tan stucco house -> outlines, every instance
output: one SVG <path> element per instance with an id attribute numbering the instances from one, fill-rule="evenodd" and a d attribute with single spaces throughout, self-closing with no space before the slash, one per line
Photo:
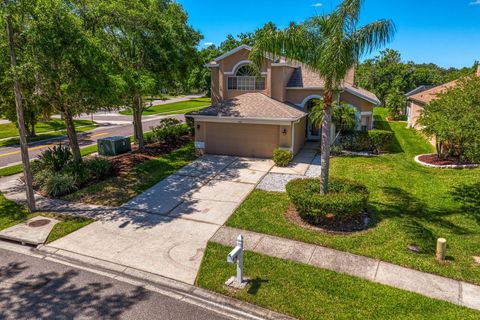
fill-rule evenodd
<path id="1" fill-rule="evenodd" d="M 308 114 L 314 99 L 322 99 L 324 86 L 321 77 L 305 65 L 280 60 L 274 61 L 266 57 L 260 76 L 253 74 L 248 58 L 251 48 L 243 45 L 220 56 L 206 66 L 211 70 L 212 80 L 211 86 L 212 106 L 187 115 L 194 120 L 196 149 L 204 153 L 234 155 L 252 157 L 271 157 L 274 148 L 286 148 L 297 154 L 307 140 L 320 140 L 320 130 L 311 124 L 308 118 Z M 354 69 L 352 68 L 345 79 L 339 99 L 355 108 L 357 112 L 357 130 L 370 130 L 373 126 L 373 108 L 381 103 L 375 95 L 354 85 Z"/>
<path id="2" fill-rule="evenodd" d="M 442 93 L 450 89 L 456 87 L 459 83 L 458 79 L 438 86 L 430 87 L 426 86 L 422 86 L 406 94 L 407 98 L 407 104 L 408 128 L 414 128 L 418 130 L 422 129 L 420 125 L 418 124 L 418 120 L 425 106 L 437 98 L 438 94 Z M 480 76 L 480 64 L 477 68 L 476 76 Z"/>

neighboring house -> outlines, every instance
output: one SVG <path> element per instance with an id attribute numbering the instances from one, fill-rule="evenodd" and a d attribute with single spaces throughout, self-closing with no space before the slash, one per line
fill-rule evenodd
<path id="1" fill-rule="evenodd" d="M 211 87 L 212 97 L 212 106 L 187 115 L 194 120 L 196 149 L 205 153 L 258 157 L 271 157 L 274 148 L 286 148 L 297 154 L 307 140 L 320 141 L 321 131 L 309 121 L 308 114 L 316 99 L 322 99 L 324 84 L 319 74 L 302 64 L 283 61 L 276 61 L 266 58 L 260 75 L 255 76 L 248 59 L 251 48 L 243 45 L 222 55 L 207 65 L 211 69 L 212 79 Z M 354 69 L 352 68 L 344 80 L 339 99 L 357 109 L 357 130 L 368 130 L 373 128 L 373 108 L 381 103 L 374 94 L 353 85 Z"/>
<path id="2" fill-rule="evenodd" d="M 434 87 L 422 86 L 406 94 L 407 98 L 407 104 L 408 126 L 410 128 L 421 129 L 421 126 L 417 123 L 419 118 L 420 117 L 425 105 L 436 99 L 437 95 L 457 86 L 458 84 L 458 80 L 456 80 Z M 476 75 L 480 77 L 480 66 L 479 64 Z"/>

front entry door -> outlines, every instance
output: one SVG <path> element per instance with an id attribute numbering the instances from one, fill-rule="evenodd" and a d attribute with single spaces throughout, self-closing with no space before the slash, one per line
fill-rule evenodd
<path id="1" fill-rule="evenodd" d="M 316 127 L 310 120 L 311 119 L 308 119 L 307 126 L 307 140 L 318 141 L 322 140 L 321 139 L 321 129 Z"/>

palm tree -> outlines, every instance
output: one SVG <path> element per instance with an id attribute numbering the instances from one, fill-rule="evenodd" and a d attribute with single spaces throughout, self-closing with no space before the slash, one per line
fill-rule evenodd
<path id="1" fill-rule="evenodd" d="M 391 40 L 395 32 L 395 26 L 391 20 L 381 20 L 359 27 L 359 17 L 363 0 L 344 0 L 332 13 L 324 15 L 312 17 L 300 24 L 292 24 L 284 30 L 267 30 L 259 35 L 250 54 L 250 59 L 259 67 L 263 64 L 265 56 L 276 60 L 283 57 L 291 61 L 298 61 L 307 65 L 320 74 L 324 82 L 322 126 L 320 193 L 324 194 L 328 193 L 329 160 L 330 154 L 330 132 L 332 111 L 332 105 L 338 96 L 344 79 L 348 72 L 360 57 L 383 46 Z"/>

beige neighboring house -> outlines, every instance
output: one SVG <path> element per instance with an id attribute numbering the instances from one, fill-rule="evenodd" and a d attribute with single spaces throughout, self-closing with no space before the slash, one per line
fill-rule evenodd
<path id="1" fill-rule="evenodd" d="M 406 94 L 407 98 L 407 105 L 408 127 L 413 128 L 420 130 L 421 126 L 417 123 L 420 116 L 425 106 L 437 98 L 438 94 L 442 93 L 458 85 L 458 80 L 455 80 L 438 86 L 432 87 L 422 86 Z M 480 66 L 479 64 L 476 75 L 480 77 Z"/>
<path id="2" fill-rule="evenodd" d="M 206 66 L 211 70 L 212 80 L 211 86 L 212 98 L 212 106 L 187 115 L 194 120 L 196 148 L 203 153 L 258 157 L 271 157 L 274 148 L 286 148 L 296 154 L 307 141 L 320 141 L 321 131 L 309 121 L 308 114 L 315 99 L 322 99 L 324 84 L 320 76 L 306 65 L 284 61 L 276 61 L 266 58 L 260 76 L 256 76 L 252 71 L 248 57 L 251 50 L 249 46 L 243 45 L 218 57 Z M 357 110 L 357 130 L 369 130 L 373 128 L 373 108 L 381 103 L 373 93 L 353 85 L 354 69 L 352 68 L 344 80 L 339 99 Z"/>

